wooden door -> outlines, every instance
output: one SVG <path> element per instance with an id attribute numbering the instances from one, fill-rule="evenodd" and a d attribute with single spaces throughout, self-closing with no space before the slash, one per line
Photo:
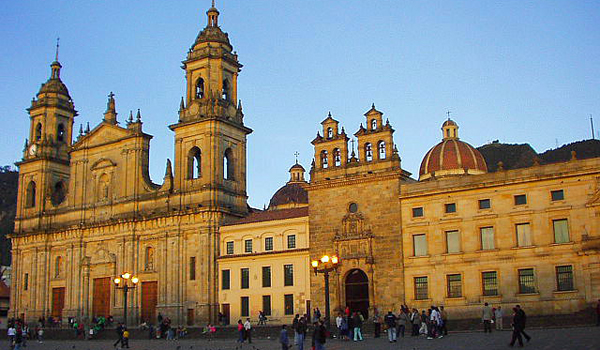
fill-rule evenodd
<path id="1" fill-rule="evenodd" d="M 65 293 L 65 289 L 64 287 L 60 287 L 58 288 L 53 288 L 52 291 L 52 316 L 55 317 L 62 317 L 62 312 L 64 307 Z"/>
<path id="2" fill-rule="evenodd" d="M 141 286 L 142 290 L 142 300 L 141 321 L 150 323 L 154 324 L 156 321 L 157 292 L 157 281 L 152 281 L 150 282 L 142 282 Z"/>
<path id="3" fill-rule="evenodd" d="M 110 276 L 105 278 L 97 278 L 93 280 L 93 290 L 92 313 L 94 317 L 102 316 L 107 317 L 110 315 L 110 294 L 111 280 Z"/>
<path id="4" fill-rule="evenodd" d="M 222 304 L 222 314 L 224 315 L 225 323 L 226 325 L 230 324 L 230 304 Z"/>
<path id="5" fill-rule="evenodd" d="M 195 310 L 193 309 L 187 309 L 187 325 L 190 326 L 194 325 L 194 320 Z"/>

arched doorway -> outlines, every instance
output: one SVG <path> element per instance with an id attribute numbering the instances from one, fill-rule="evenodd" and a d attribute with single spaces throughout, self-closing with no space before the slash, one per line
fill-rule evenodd
<path id="1" fill-rule="evenodd" d="M 369 284 L 367 275 L 361 269 L 353 269 L 348 272 L 345 279 L 345 299 L 347 304 L 352 312 L 357 311 L 361 312 L 365 319 L 368 319 L 369 301 Z"/>

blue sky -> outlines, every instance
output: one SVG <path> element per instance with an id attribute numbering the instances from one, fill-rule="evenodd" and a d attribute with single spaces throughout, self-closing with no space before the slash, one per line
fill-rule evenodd
<path id="1" fill-rule="evenodd" d="M 298 0 L 276 1 L 257 0 L 247 1 L 217 0 L 221 28 L 228 33 L 244 67 L 240 75 L 238 96 L 243 102 L 246 124 L 255 130 L 248 138 L 248 190 L 251 205 L 261 207 L 288 178 L 287 171 L 294 161 L 294 152 L 300 152 L 300 161 L 308 171 L 314 153 L 310 142 L 329 111 L 350 133 L 356 132 L 372 102 L 392 123 L 403 166 L 417 177 L 422 156 L 442 138 L 440 128 L 448 110 L 460 127 L 460 138 L 476 147 L 496 139 L 508 143 L 529 143 L 538 152 L 569 142 L 590 138 L 589 114 L 593 114 L 600 131 L 600 1 L 334 1 Z M 173 158 L 173 134 L 166 126 L 176 122 L 180 97 L 184 94 L 184 75 L 180 65 L 198 32 L 205 26 L 210 1 L 43 1 L 5 1 L 0 12 L 0 30 L 3 34 L 0 77 L 2 87 L 0 95 L 0 164 L 11 164 L 20 159 L 29 124 L 26 109 L 42 83 L 48 78 L 57 35 L 61 38 L 60 61 L 63 66 L 61 77 L 68 87 L 79 114 L 75 126 L 89 122 L 93 128 L 101 121 L 109 91 L 115 92 L 120 121 L 132 110 L 141 109 L 145 131 L 153 135 L 150 158 L 151 178 L 161 183 L 166 159 Z"/>

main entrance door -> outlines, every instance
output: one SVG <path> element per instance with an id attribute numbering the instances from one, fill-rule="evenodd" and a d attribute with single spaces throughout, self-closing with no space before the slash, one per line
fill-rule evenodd
<path id="1" fill-rule="evenodd" d="M 55 317 L 62 317 L 62 313 L 64 306 L 65 294 L 65 290 L 64 286 L 59 288 L 53 288 L 52 291 L 52 316 Z"/>
<path id="2" fill-rule="evenodd" d="M 352 312 L 359 311 L 361 312 L 365 319 L 368 319 L 369 301 L 369 284 L 367 275 L 361 269 L 352 269 L 347 275 L 345 281 L 345 285 L 346 303 Z"/>
<path id="3" fill-rule="evenodd" d="M 110 315 L 110 294 L 111 280 L 110 276 L 105 278 L 97 278 L 93 280 L 93 299 L 92 312 L 94 317 L 102 316 L 107 317 Z"/>
<path id="4" fill-rule="evenodd" d="M 141 318 L 142 322 L 146 322 L 154 324 L 156 320 L 157 293 L 157 281 L 153 281 L 149 282 L 142 282 L 141 289 L 142 287 L 142 303 Z"/>

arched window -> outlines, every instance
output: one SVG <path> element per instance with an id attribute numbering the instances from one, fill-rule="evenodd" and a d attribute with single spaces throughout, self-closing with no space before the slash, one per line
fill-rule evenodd
<path id="1" fill-rule="evenodd" d="M 229 180 L 234 180 L 234 165 L 233 154 L 232 150 L 229 148 L 225 151 L 223 159 L 223 173 L 224 179 Z"/>
<path id="2" fill-rule="evenodd" d="M 328 153 L 326 150 L 322 150 L 320 155 L 321 163 L 321 167 L 324 168 L 328 168 Z"/>
<path id="3" fill-rule="evenodd" d="M 150 271 L 154 270 L 154 248 L 149 246 L 147 248 L 146 246 L 145 257 L 145 269 L 146 271 Z"/>
<path id="4" fill-rule="evenodd" d="M 371 143 L 366 143 L 364 147 L 365 151 L 365 160 L 369 162 L 373 160 L 372 145 Z"/>
<path id="5" fill-rule="evenodd" d="M 65 128 L 63 124 L 61 123 L 60 123 L 57 128 L 57 141 L 62 142 L 64 141 L 65 133 Z"/>
<path id="6" fill-rule="evenodd" d="M 57 278 L 61 276 L 62 272 L 62 266 L 63 260 L 61 256 L 57 256 L 55 260 L 55 272 L 54 277 Z"/>
<path id="7" fill-rule="evenodd" d="M 193 147 L 188 154 L 188 179 L 195 179 L 201 177 L 201 150 L 197 147 Z"/>
<path id="8" fill-rule="evenodd" d="M 371 122 L 371 128 L 372 130 L 376 130 L 377 128 L 377 121 L 376 119 L 372 119 Z"/>
<path id="9" fill-rule="evenodd" d="M 339 148 L 335 148 L 333 152 L 334 160 L 334 165 L 336 166 L 340 166 L 341 164 L 341 153 Z"/>
<path id="10" fill-rule="evenodd" d="M 63 202 L 66 194 L 66 191 L 64 183 L 62 181 L 58 181 L 54 186 L 51 196 L 51 201 L 54 206 L 56 206 Z"/>
<path id="11" fill-rule="evenodd" d="M 223 82 L 222 95 L 222 99 L 227 100 L 229 100 L 229 83 L 227 79 L 224 79 Z"/>
<path id="12" fill-rule="evenodd" d="M 43 124 L 39 123 L 36 125 L 35 132 L 35 139 L 36 141 L 40 141 L 42 136 L 42 125 Z"/>
<path id="13" fill-rule="evenodd" d="M 381 160 L 386 158 L 386 145 L 384 141 L 380 141 L 378 144 L 378 155 Z"/>
<path id="14" fill-rule="evenodd" d="M 333 130 L 330 126 L 327 130 L 327 138 L 332 138 L 333 136 Z"/>
<path id="15" fill-rule="evenodd" d="M 26 207 L 30 208 L 35 206 L 36 204 L 36 184 L 34 181 L 30 181 L 27 187 L 26 194 Z"/>
<path id="16" fill-rule="evenodd" d="M 204 97 L 204 82 L 203 78 L 199 78 L 196 83 L 195 95 L 196 99 L 200 99 Z"/>

